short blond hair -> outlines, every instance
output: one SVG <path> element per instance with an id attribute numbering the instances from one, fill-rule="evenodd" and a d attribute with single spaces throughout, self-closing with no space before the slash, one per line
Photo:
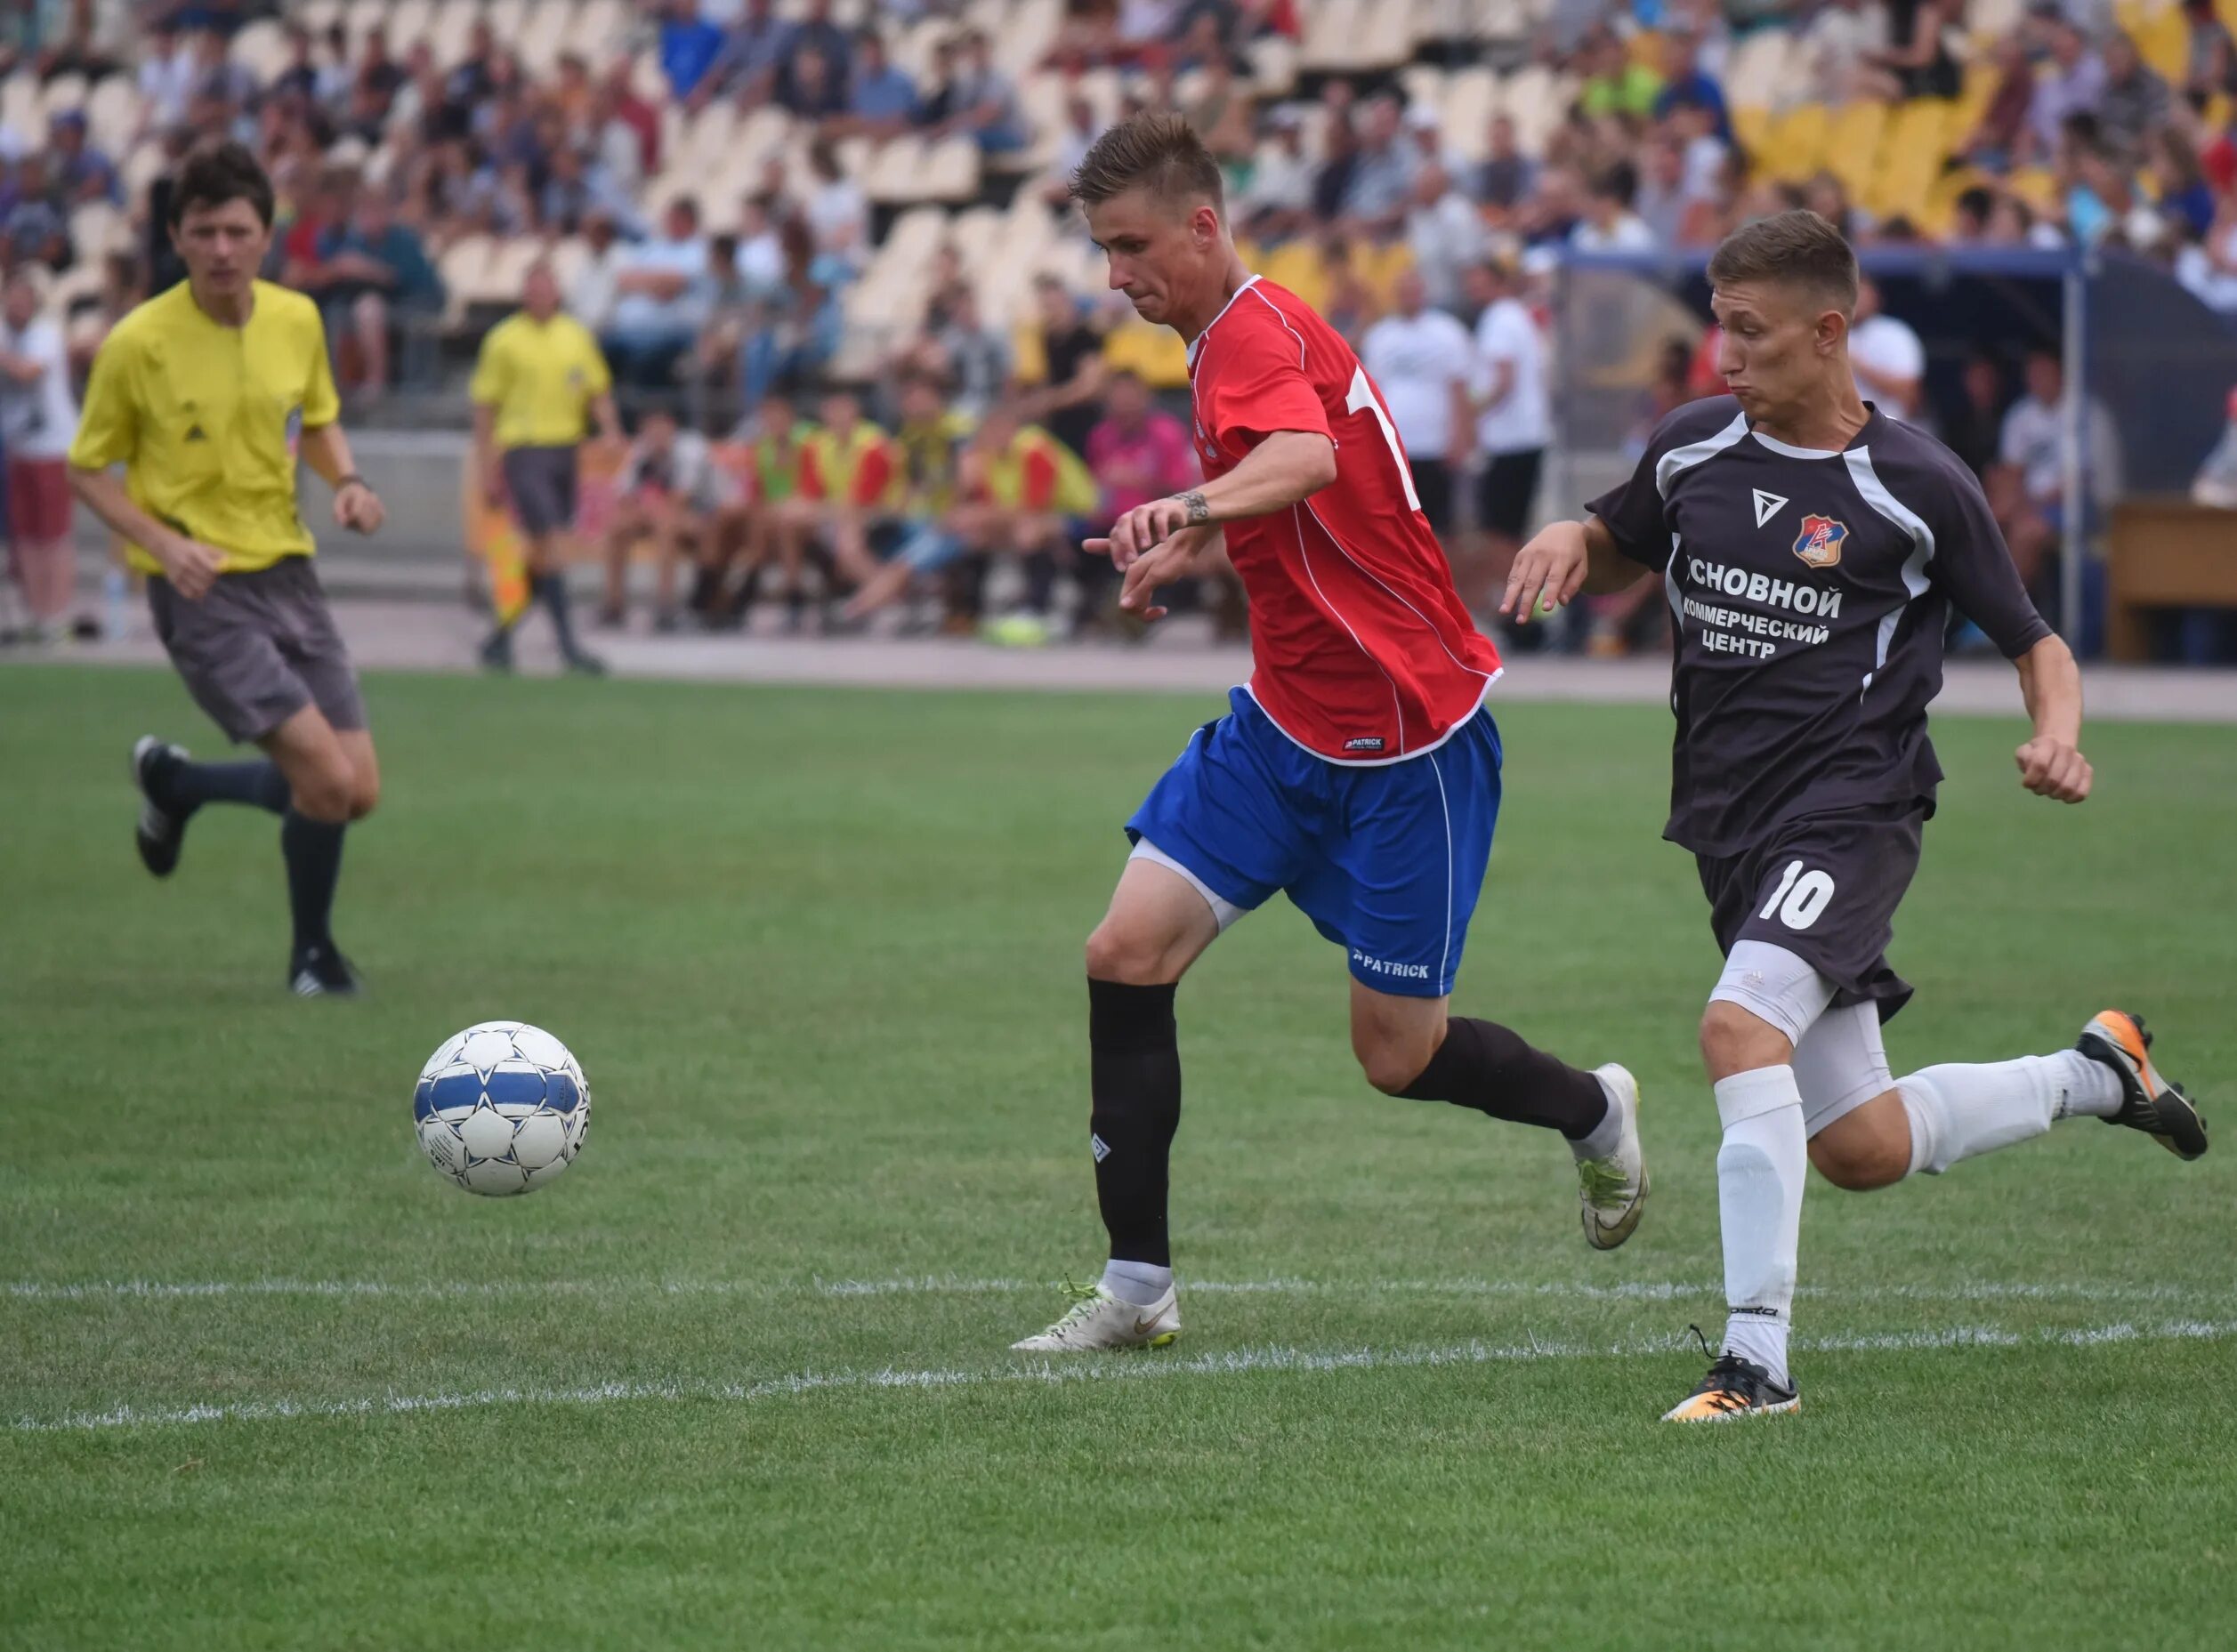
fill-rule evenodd
<path id="1" fill-rule="evenodd" d="M 1169 202 L 1202 197 L 1224 215 L 1223 182 L 1217 162 L 1187 121 L 1176 113 L 1149 111 L 1135 115 L 1106 130 L 1093 144 L 1069 181 L 1070 197 L 1084 205 L 1096 205 L 1137 187 Z"/>

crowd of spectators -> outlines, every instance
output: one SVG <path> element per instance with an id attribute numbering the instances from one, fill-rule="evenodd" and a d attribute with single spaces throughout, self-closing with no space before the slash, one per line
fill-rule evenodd
<path id="1" fill-rule="evenodd" d="M 438 386 L 481 324 L 445 284 L 446 254 L 481 237 L 560 243 L 567 304 L 599 334 L 625 395 L 684 407 L 698 424 L 755 439 L 760 408 L 825 381 L 868 327 L 871 415 L 899 432 L 908 396 L 973 423 L 1024 415 L 1069 455 L 1087 453 L 1130 318 L 1096 294 L 1044 282 L 1015 314 L 986 314 L 986 273 L 939 243 L 892 317 L 849 307 L 889 218 L 864 193 L 862 156 L 893 140 L 967 140 L 984 161 L 987 199 L 1038 198 L 1065 237 L 1063 181 L 1109 117 L 1143 107 L 1179 108 L 1222 158 L 1238 230 L 1359 345 L 1436 312 L 1468 333 L 1467 381 L 1433 388 L 1417 418 L 1457 533 L 1493 561 L 1521 526 L 1507 499 L 1551 430 L 1501 395 L 1543 396 L 1547 365 L 1517 359 L 1543 325 L 1544 274 L 1562 248 L 1616 253 L 1706 246 L 1750 219 L 1798 204 L 1820 210 L 1861 246 L 2118 246 L 2158 261 L 2212 308 L 2237 313 L 2237 47 L 2212 0 L 2182 0 L 2179 62 L 2161 27 L 2144 49 L 2098 0 L 2040 0 L 1991 32 L 1962 0 L 1649 0 L 1534 4 L 1530 38 L 1425 43 L 1422 60 L 1454 70 L 1486 57 L 1559 88 L 1550 117 L 1491 105 L 1480 138 L 1456 148 L 1443 111 L 1409 97 L 1406 75 L 1320 73 L 1266 85 L 1261 50 L 1305 35 L 1312 0 L 1064 0 L 1062 26 L 1030 66 L 997 49 L 980 7 L 925 0 L 840 9 L 829 0 L 666 0 L 626 8 L 607 52 L 560 51 L 541 75 L 481 17 L 454 53 L 254 0 L 200 4 L 43 0 L 0 27 L 0 73 L 129 82 L 135 118 L 101 135 L 75 104 L 0 141 L 0 263 L 85 272 L 70 290 L 72 358 L 81 364 L 108 319 L 177 275 L 160 233 L 164 159 L 216 133 L 250 141 L 274 174 L 282 210 L 271 274 L 317 295 L 330 320 L 338 375 L 359 406 L 398 384 Z M 1904 210 L 1872 210 L 1838 155 L 1800 172 L 1729 90 L 1733 64 L 1758 29 L 1785 30 L 1799 79 L 1785 93 L 1841 109 L 1938 98 L 1962 113 L 1933 187 Z M 677 125 L 722 103 L 751 118 L 781 116 L 795 136 L 730 200 L 664 179 Z M 1928 407 L 1894 319 L 1860 316 L 1859 372 L 1883 403 L 1954 430 L 1987 416 L 1972 405 Z M 2046 504 L 2000 435 L 1989 473 L 2017 547 L 2045 543 Z M 1998 360 L 1966 376 L 1999 404 L 2028 401 L 2038 370 Z M 260 75 L 228 42 L 254 18 L 284 28 L 285 52 Z M 1611 650 L 1653 617 L 1603 614 L 1577 641 Z M 141 233 L 81 246 L 78 230 L 130 218 Z M 895 49 L 939 22 L 929 53 Z M 1705 389 L 1698 351 L 1684 386 Z"/>

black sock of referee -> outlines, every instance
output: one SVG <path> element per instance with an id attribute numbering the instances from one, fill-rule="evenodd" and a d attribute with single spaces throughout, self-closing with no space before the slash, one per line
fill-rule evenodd
<path id="1" fill-rule="evenodd" d="M 160 777 L 161 803 L 168 811 L 183 818 L 207 802 L 229 802 L 261 808 L 275 814 L 285 812 L 289 800 L 289 786 L 275 763 L 267 759 L 245 762 L 179 762 L 167 766 Z"/>
<path id="2" fill-rule="evenodd" d="M 333 952 L 330 919 L 346 828 L 344 823 L 316 821 L 289 808 L 282 818 L 281 845 L 285 860 L 294 932 L 294 948 L 298 958 L 311 947 Z"/>
<path id="3" fill-rule="evenodd" d="M 562 655 L 570 658 L 582 652 L 572 628 L 569 598 L 563 576 L 556 573 L 536 576 L 530 583 L 534 598 L 544 604 L 551 616 L 554 633 Z"/>
<path id="4" fill-rule="evenodd" d="M 1495 1118 L 1556 1129 L 1573 1142 L 1587 1136 L 1605 1119 L 1610 1103 L 1606 1091 L 1595 1075 L 1570 1066 L 1550 1054 L 1534 1048 L 1507 1027 L 1488 1021 L 1454 1016 L 1449 1019 L 1445 1039 L 1423 1071 L 1399 1095 L 1407 1099 L 1445 1101 L 1479 1110 Z"/>
<path id="5" fill-rule="evenodd" d="M 1131 985 L 1090 979 L 1091 1140 L 1100 1213 L 1110 1237 L 1111 1259 L 1170 1268 L 1167 1227 L 1168 1158 L 1181 1109 L 1181 1074 L 1174 1009 L 1175 984 Z"/>

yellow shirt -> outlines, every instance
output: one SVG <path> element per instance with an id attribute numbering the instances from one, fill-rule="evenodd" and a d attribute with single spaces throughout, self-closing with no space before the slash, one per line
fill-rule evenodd
<path id="1" fill-rule="evenodd" d="M 226 554 L 226 573 L 255 572 L 288 556 L 311 554 L 315 544 L 298 511 L 295 441 L 301 430 L 331 424 L 340 413 L 319 310 L 305 295 L 258 280 L 249 320 L 241 327 L 224 326 L 202 310 L 185 281 L 134 308 L 112 331 L 97 352 L 69 463 L 89 471 L 124 463 L 128 494 L 149 516 Z M 160 567 L 143 547 L 126 547 L 133 567 L 157 573 Z"/>
<path id="2" fill-rule="evenodd" d="M 485 336 L 469 388 L 473 403 L 496 407 L 495 437 L 499 448 L 575 446 L 587 433 L 589 406 L 610 389 L 610 373 L 593 334 L 575 318 L 559 313 L 543 324 L 523 310 L 501 322 Z"/>

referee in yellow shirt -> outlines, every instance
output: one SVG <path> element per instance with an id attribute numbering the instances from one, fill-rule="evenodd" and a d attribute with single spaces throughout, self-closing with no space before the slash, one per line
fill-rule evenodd
<path id="1" fill-rule="evenodd" d="M 477 467 L 492 508 L 508 503 L 524 545 L 532 595 L 549 609 L 565 665 L 570 672 L 602 675 L 603 665 L 579 647 L 572 628 L 561 559 L 564 543 L 574 528 L 577 498 L 577 455 L 593 413 L 609 443 L 621 439 L 609 368 L 591 332 L 574 318 L 561 312 L 558 283 L 549 264 L 538 262 L 525 278 L 522 309 L 493 328 L 484 339 L 470 386 Z M 502 617 L 481 650 L 484 665 L 508 672 L 513 666 L 512 621 Z"/>
<path id="2" fill-rule="evenodd" d="M 288 984 L 301 996 L 355 994 L 359 979 L 334 943 L 329 923 L 346 825 L 370 813 L 378 795 L 378 766 L 354 672 L 311 563 L 314 543 L 298 512 L 296 454 L 333 487 L 335 523 L 365 534 L 381 527 L 384 506 L 351 465 L 319 311 L 310 298 L 254 278 L 271 241 L 273 186 L 245 147 L 230 141 L 194 153 L 181 169 L 170 207 L 170 232 L 189 278 L 127 314 L 99 348 L 69 467 L 74 493 L 126 543 L 130 561 L 146 573 L 155 627 L 190 695 L 231 740 L 260 745 L 263 761 L 197 763 L 179 746 L 146 736 L 133 747 L 133 775 L 143 799 L 136 837 L 142 861 L 159 877 L 176 867 L 186 823 L 205 802 L 244 803 L 278 813 L 294 929 Z"/>

